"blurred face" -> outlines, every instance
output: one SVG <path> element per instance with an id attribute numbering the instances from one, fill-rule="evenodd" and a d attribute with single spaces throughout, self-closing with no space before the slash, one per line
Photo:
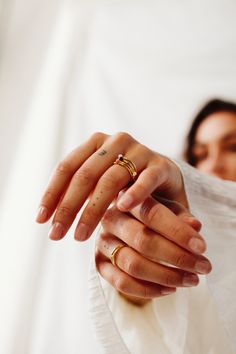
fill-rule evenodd
<path id="1" fill-rule="evenodd" d="M 193 154 L 196 159 L 196 168 L 207 174 L 219 177 L 227 180 L 236 181 L 236 113 L 224 112 L 218 112 L 220 113 L 215 113 L 207 117 L 200 125 L 197 131 L 193 148 Z"/>

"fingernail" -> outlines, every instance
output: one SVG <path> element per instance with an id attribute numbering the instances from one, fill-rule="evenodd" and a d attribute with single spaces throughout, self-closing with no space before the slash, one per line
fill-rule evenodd
<path id="1" fill-rule="evenodd" d="M 201 230 L 202 226 L 201 222 L 197 219 L 194 217 L 189 217 L 188 220 L 190 223 L 194 223 L 195 224 L 194 227 L 198 232 Z"/>
<path id="2" fill-rule="evenodd" d="M 194 286 L 198 284 L 199 280 L 197 275 L 193 275 L 189 274 L 191 275 L 187 274 L 189 275 L 184 276 L 183 281 L 183 285 L 186 286 Z"/>
<path id="3" fill-rule="evenodd" d="M 207 261 L 197 261 L 195 265 L 195 270 L 199 273 L 204 274 L 208 274 L 211 270 L 212 269 L 211 264 Z"/>
<path id="4" fill-rule="evenodd" d="M 86 224 L 80 223 L 76 229 L 75 234 L 75 239 L 81 241 L 83 241 L 87 240 L 87 239 L 89 235 L 89 228 Z"/>
<path id="5" fill-rule="evenodd" d="M 60 240 L 64 235 L 64 228 L 62 224 L 58 222 L 55 222 L 52 226 L 50 230 L 48 235 L 50 239 L 55 240 Z"/>
<path id="6" fill-rule="evenodd" d="M 164 295 L 172 294 L 172 293 L 176 292 L 176 289 L 174 288 L 162 288 L 161 290 L 161 294 Z"/>
<path id="7" fill-rule="evenodd" d="M 206 251 L 206 244 L 204 240 L 199 239 L 195 237 L 194 237 L 192 238 L 191 238 L 188 245 L 190 249 L 196 253 L 200 254 Z"/>
<path id="8" fill-rule="evenodd" d="M 133 197 L 131 195 L 125 194 L 118 200 L 117 205 L 119 209 L 126 210 L 132 205 L 133 201 Z"/>
<path id="9" fill-rule="evenodd" d="M 38 212 L 36 218 L 36 222 L 42 223 L 46 221 L 48 213 L 48 209 L 46 207 L 42 206 L 40 206 L 38 210 Z"/>

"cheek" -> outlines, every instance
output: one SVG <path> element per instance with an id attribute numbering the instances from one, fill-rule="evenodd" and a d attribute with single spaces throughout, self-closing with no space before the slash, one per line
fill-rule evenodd
<path id="1" fill-rule="evenodd" d="M 200 171 L 207 174 L 214 174 L 219 175 L 220 178 L 228 179 L 236 181 L 236 153 L 234 152 L 222 152 L 222 153 L 219 158 L 215 160 L 214 158 L 209 157 L 203 160 L 198 162 L 195 167 Z"/>
<path id="2" fill-rule="evenodd" d="M 229 154 L 225 154 L 224 158 L 223 162 L 224 161 L 225 166 L 228 170 L 235 171 L 236 171 L 236 153 L 227 153 Z"/>
<path id="3" fill-rule="evenodd" d="M 196 163 L 195 168 L 196 168 L 201 171 L 203 172 L 207 172 L 209 169 L 211 165 L 211 161 L 210 163 L 209 159 L 205 159 L 201 161 Z"/>
<path id="4" fill-rule="evenodd" d="M 221 161 L 222 159 L 222 163 L 219 175 L 219 177 L 224 179 L 229 180 L 236 182 L 236 153 L 234 152 L 225 152 L 222 156 Z"/>

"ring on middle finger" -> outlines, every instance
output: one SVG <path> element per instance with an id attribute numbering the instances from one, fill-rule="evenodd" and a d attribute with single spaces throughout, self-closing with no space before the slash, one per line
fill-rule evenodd
<path id="1" fill-rule="evenodd" d="M 124 155 L 120 154 L 119 154 L 117 158 L 114 162 L 113 164 L 116 164 L 121 166 L 125 168 L 129 173 L 133 181 L 135 181 L 137 178 L 137 169 L 134 163 L 126 157 Z"/>

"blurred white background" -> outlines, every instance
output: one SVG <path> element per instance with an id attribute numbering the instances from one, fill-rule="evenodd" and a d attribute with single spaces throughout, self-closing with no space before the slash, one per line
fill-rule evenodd
<path id="1" fill-rule="evenodd" d="M 235 100 L 236 74 L 236 27 L 235 22 L 236 2 L 232 0 L 183 0 L 179 1 L 123 0 L 92 1 L 70 0 L 0 0 L 0 230 L 0 334 L 0 352 L 6 354 L 96 353 L 96 347 L 91 338 L 87 310 L 87 273 L 92 241 L 82 245 L 73 241 L 72 233 L 64 240 L 56 244 L 46 238 L 49 225 L 39 226 L 34 223 L 34 215 L 42 192 L 54 166 L 63 156 L 86 139 L 96 130 L 112 134 L 118 131 L 127 131 L 138 140 L 155 150 L 173 157 L 181 156 L 184 137 L 194 115 L 202 104 L 211 98 L 217 97 Z"/>

